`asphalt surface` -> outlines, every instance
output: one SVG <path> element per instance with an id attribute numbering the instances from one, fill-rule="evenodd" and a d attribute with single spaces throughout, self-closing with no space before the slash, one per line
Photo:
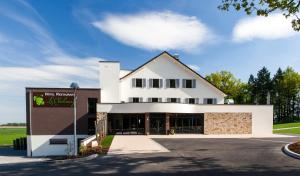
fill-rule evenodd
<path id="1" fill-rule="evenodd" d="M 0 165 L 0 175 L 12 175 L 16 176 L 21 175 L 110 175 L 189 175 L 230 176 L 234 175 L 273 176 L 295 176 L 300 174 L 300 160 L 292 158 L 284 154 L 281 150 L 285 144 L 300 139 L 299 138 L 279 138 L 223 139 L 154 139 L 159 143 L 170 150 L 172 152 L 166 153 L 122 155 L 116 156 L 101 156 L 91 160 L 85 161 L 49 162 L 44 162 L 20 164 L 10 164 Z"/>

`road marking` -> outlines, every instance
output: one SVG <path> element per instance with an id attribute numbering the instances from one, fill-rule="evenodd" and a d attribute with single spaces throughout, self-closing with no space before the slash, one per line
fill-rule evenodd
<path id="1" fill-rule="evenodd" d="M 281 143 L 285 143 L 286 144 L 291 142 L 285 141 L 280 141 L 274 140 L 260 139 L 249 139 L 252 140 L 261 141 L 268 142 Z"/>
<path id="2" fill-rule="evenodd" d="M 290 128 L 285 128 L 273 129 L 273 131 L 285 130 L 290 129 L 300 128 L 300 127 L 288 127 Z"/>

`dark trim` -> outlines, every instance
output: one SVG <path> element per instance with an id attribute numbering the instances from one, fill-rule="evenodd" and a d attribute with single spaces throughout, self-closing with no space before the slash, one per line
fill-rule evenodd
<path id="1" fill-rule="evenodd" d="M 267 105 L 257 104 L 259 105 L 253 104 L 195 104 L 183 103 L 179 103 L 163 102 L 140 102 L 136 103 L 132 102 L 128 102 L 124 103 L 96 103 L 100 105 L 103 104 L 103 105 L 114 104 L 148 104 L 152 103 L 155 104 L 153 103 L 168 104 L 180 104 L 195 105 L 202 105 L 217 106 L 223 105 L 230 106 L 250 106 L 248 105 L 255 106 L 272 106 L 274 105 L 269 105 L 265 104 Z"/>
<path id="2" fill-rule="evenodd" d="M 73 90 L 73 88 L 60 88 L 50 87 L 52 88 L 48 87 L 25 87 L 26 90 L 31 90 L 38 89 L 36 90 L 45 89 L 54 89 L 69 90 Z M 102 90 L 99 88 L 79 88 L 76 90 Z"/>
<path id="3" fill-rule="evenodd" d="M 217 87 L 212 83 L 198 73 L 189 67 L 178 59 L 176 58 L 172 55 L 166 51 L 163 51 L 163 52 L 151 59 L 142 65 L 132 71 L 121 78 L 119 79 L 121 80 L 125 78 L 138 70 L 144 66 L 160 56 L 165 53 L 166 54 L 168 55 L 176 61 L 184 66 L 198 76 L 214 87 L 218 90 L 220 91 L 227 96 L 227 94 Z"/>

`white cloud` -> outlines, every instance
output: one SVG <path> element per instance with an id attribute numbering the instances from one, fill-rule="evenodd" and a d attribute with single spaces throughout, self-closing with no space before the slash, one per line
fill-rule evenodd
<path id="1" fill-rule="evenodd" d="M 201 68 L 197 65 L 191 64 L 187 66 L 189 67 L 195 71 L 198 72 L 200 69 Z"/>
<path id="2" fill-rule="evenodd" d="M 211 40 L 214 36 L 207 26 L 194 16 L 187 16 L 168 11 L 163 12 L 148 12 L 129 15 L 115 15 L 111 14 L 106 16 L 103 21 L 94 21 L 92 24 L 97 28 L 106 33 L 115 39 L 124 44 L 139 48 L 150 50 L 162 50 L 175 49 L 188 50 L 193 49 Z"/>
<path id="3" fill-rule="evenodd" d="M 286 18 L 281 14 L 273 14 L 266 17 L 262 17 L 258 16 L 254 17 L 248 17 L 240 20 L 235 26 L 233 30 L 233 40 L 237 42 L 249 41 L 255 39 L 276 39 L 285 38 L 293 36 L 297 34 L 292 28 L 291 24 L 291 20 Z"/>

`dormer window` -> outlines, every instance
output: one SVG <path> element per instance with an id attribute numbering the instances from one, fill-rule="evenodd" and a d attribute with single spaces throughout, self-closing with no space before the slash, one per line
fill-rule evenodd
<path id="1" fill-rule="evenodd" d="M 152 97 L 150 98 L 148 98 L 148 102 L 162 102 L 162 98 Z"/>

